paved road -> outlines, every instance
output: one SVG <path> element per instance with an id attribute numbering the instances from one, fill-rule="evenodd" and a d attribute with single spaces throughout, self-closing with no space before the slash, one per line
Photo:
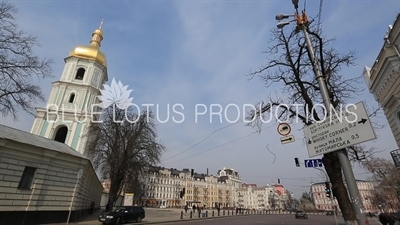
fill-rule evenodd
<path id="1" fill-rule="evenodd" d="M 246 216 L 228 217 L 222 218 L 198 219 L 188 220 L 178 222 L 178 221 L 173 222 L 159 223 L 157 224 L 166 225 L 179 224 L 202 225 L 219 225 L 223 224 L 236 225 L 336 225 L 334 217 L 322 215 L 309 215 L 309 219 L 295 219 L 293 215 L 250 215 Z M 377 221 L 370 221 L 370 225 L 378 225 Z M 339 225 L 345 225 L 343 220 L 339 219 Z"/>

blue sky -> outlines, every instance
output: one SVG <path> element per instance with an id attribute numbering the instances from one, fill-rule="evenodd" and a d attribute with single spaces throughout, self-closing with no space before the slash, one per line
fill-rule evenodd
<path id="1" fill-rule="evenodd" d="M 198 172 L 206 172 L 207 167 L 212 175 L 222 167 L 235 168 L 246 182 L 262 185 L 280 180 L 283 185 L 294 192 L 298 198 L 310 181 L 321 181 L 319 172 L 313 169 L 295 168 L 293 157 L 298 157 L 302 160 L 308 158 L 307 150 L 303 143 L 303 131 L 294 129 L 293 133 L 297 139 L 295 143 L 281 145 L 276 129 L 277 124 L 267 124 L 261 133 L 242 138 L 255 131 L 239 123 L 218 131 L 199 143 L 202 137 L 230 124 L 226 122 L 219 123 L 216 116 L 211 124 L 208 117 L 202 116 L 199 123 L 194 122 L 194 108 L 196 104 L 219 104 L 226 106 L 231 103 L 239 105 L 256 103 L 275 91 L 264 87 L 263 83 L 257 79 L 250 80 L 245 76 L 250 70 L 259 68 L 266 60 L 266 55 L 262 53 L 268 46 L 269 32 L 276 24 L 275 15 L 281 13 L 293 13 L 292 1 L 145 1 L 14 1 L 19 10 L 17 21 L 22 29 L 37 37 L 42 46 L 34 51 L 40 56 L 54 59 L 53 72 L 54 77 L 40 82 L 46 97 L 50 93 L 51 83 L 59 79 L 64 65 L 64 59 L 75 46 L 88 44 L 93 30 L 99 26 L 100 21 L 104 18 L 104 38 L 101 49 L 107 55 L 109 82 L 114 78 L 133 89 L 131 94 L 136 104 L 151 103 L 160 105 L 160 116 L 165 117 L 167 104 L 184 104 L 185 122 L 180 124 L 171 122 L 158 125 L 159 139 L 168 148 L 163 157 L 163 167 L 193 168 Z M 343 53 L 354 49 L 357 53 L 357 66 L 342 69 L 342 73 L 351 76 L 360 76 L 365 65 L 371 66 L 383 44 L 383 37 L 389 24 L 393 22 L 400 8 L 400 1 L 329 1 L 325 0 L 322 13 L 323 28 L 326 36 L 338 39 L 333 46 Z M 366 143 L 383 151 L 379 156 L 389 158 L 389 151 L 398 148 L 388 126 L 377 132 L 379 139 Z M 2 118 L 1 123 L 27 131 L 31 128 L 34 118 L 20 111 L 19 121 L 13 121 L 9 118 Z M 310 17 L 317 17 L 319 0 L 306 2 L 306 9 Z M 363 100 L 374 105 L 375 101 L 369 92 L 365 91 L 362 95 L 355 98 L 354 103 Z M 355 166 L 356 178 L 363 179 L 369 177 L 364 171 Z M 266 145 L 277 156 L 274 163 L 274 156 L 267 149 Z M 387 124 L 385 117 L 379 120 Z M 299 6 L 303 7 L 304 1 Z"/>

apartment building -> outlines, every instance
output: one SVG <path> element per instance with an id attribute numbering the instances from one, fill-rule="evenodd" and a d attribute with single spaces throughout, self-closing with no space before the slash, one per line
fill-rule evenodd
<path id="1" fill-rule="evenodd" d="M 380 212 L 385 212 L 394 213 L 399 211 L 400 207 L 399 195 L 398 194 L 396 190 L 391 186 L 381 183 L 376 187 L 376 192 L 378 193 L 374 196 L 376 197 L 372 199 L 373 202 L 377 207 Z"/>
<path id="2" fill-rule="evenodd" d="M 239 182 L 241 184 L 239 173 L 233 169 L 225 169 L 219 170 L 215 176 L 201 173 L 197 173 L 189 169 L 178 170 L 174 168 L 152 167 L 147 172 L 143 179 L 143 194 L 140 198 L 137 196 L 135 197 L 134 204 L 146 205 L 154 207 L 180 207 L 186 205 L 192 206 L 195 205 L 209 208 L 218 205 L 221 207 L 233 207 L 235 200 L 235 186 L 237 187 Z M 180 195 L 181 191 L 185 191 L 185 193 L 182 199 Z"/>
<path id="3" fill-rule="evenodd" d="M 185 186 L 185 180 L 189 178 L 188 174 L 184 172 L 174 169 L 169 169 L 158 167 L 150 167 L 148 172 L 144 178 L 143 187 L 143 194 L 140 199 L 136 198 L 137 204 L 153 206 L 162 207 L 175 206 L 179 206 L 183 204 L 180 195 L 180 191 L 182 191 Z"/>
<path id="4" fill-rule="evenodd" d="M 328 211 L 336 209 L 340 211 L 337 200 L 335 198 L 332 200 L 326 197 L 325 187 L 325 182 L 321 182 L 319 183 L 311 183 L 310 187 L 310 191 L 313 204 L 316 208 L 320 210 L 324 210 Z M 375 189 L 373 183 L 374 182 L 358 180 L 356 182 L 358 187 L 363 204 L 366 212 L 374 212 L 378 211 L 378 206 L 374 203 L 373 199 L 375 194 Z"/>
<path id="5" fill-rule="evenodd" d="M 371 68 L 365 67 L 363 74 L 365 80 L 367 84 L 368 88 L 375 98 L 375 99 L 383 109 L 385 115 L 387 119 L 398 146 L 400 147 L 400 68 L 400 50 L 399 46 L 400 42 L 400 14 L 398 14 L 393 24 L 389 26 L 389 28 L 383 39 L 383 45 L 372 67 Z"/>
<path id="6" fill-rule="evenodd" d="M 235 206 L 238 201 L 238 199 L 236 191 L 237 189 L 241 188 L 243 182 L 240 176 L 240 175 L 235 169 L 223 167 L 222 169 L 217 171 L 216 177 L 217 177 L 222 181 L 226 182 L 227 183 L 230 185 L 230 197 L 229 202 L 231 202 L 230 207 Z"/>
<path id="7" fill-rule="evenodd" d="M 283 186 L 279 184 L 277 185 L 275 184 L 258 187 L 256 184 L 249 184 L 243 183 L 241 188 L 236 190 L 237 194 L 238 201 L 236 206 L 242 208 L 254 209 L 277 210 L 289 210 L 291 207 L 289 202 L 291 197 L 289 193 L 285 190 Z"/>

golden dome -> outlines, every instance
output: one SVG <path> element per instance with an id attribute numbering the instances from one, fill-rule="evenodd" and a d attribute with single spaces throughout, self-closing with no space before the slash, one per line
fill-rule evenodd
<path id="1" fill-rule="evenodd" d="M 107 65 L 106 58 L 103 52 L 100 51 L 100 44 L 103 39 L 102 25 L 103 21 L 102 20 L 100 27 L 93 32 L 92 37 L 92 38 L 89 45 L 87 46 L 79 46 L 70 51 L 69 56 L 71 56 L 88 59 L 94 60 L 106 67 Z"/>

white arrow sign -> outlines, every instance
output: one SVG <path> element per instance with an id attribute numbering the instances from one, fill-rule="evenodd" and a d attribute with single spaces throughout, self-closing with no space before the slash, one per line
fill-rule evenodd
<path id="1" fill-rule="evenodd" d="M 290 143 L 295 141 L 295 137 L 292 135 L 288 135 L 290 136 L 283 137 L 280 139 L 282 144 L 285 144 Z"/>
<path id="2" fill-rule="evenodd" d="M 363 103 L 361 102 L 354 105 L 350 105 L 340 113 L 333 113 L 321 123 L 315 123 L 306 127 L 304 130 L 309 156 L 312 157 L 331 152 L 357 144 L 371 140 L 376 139 L 376 136 Z"/>

